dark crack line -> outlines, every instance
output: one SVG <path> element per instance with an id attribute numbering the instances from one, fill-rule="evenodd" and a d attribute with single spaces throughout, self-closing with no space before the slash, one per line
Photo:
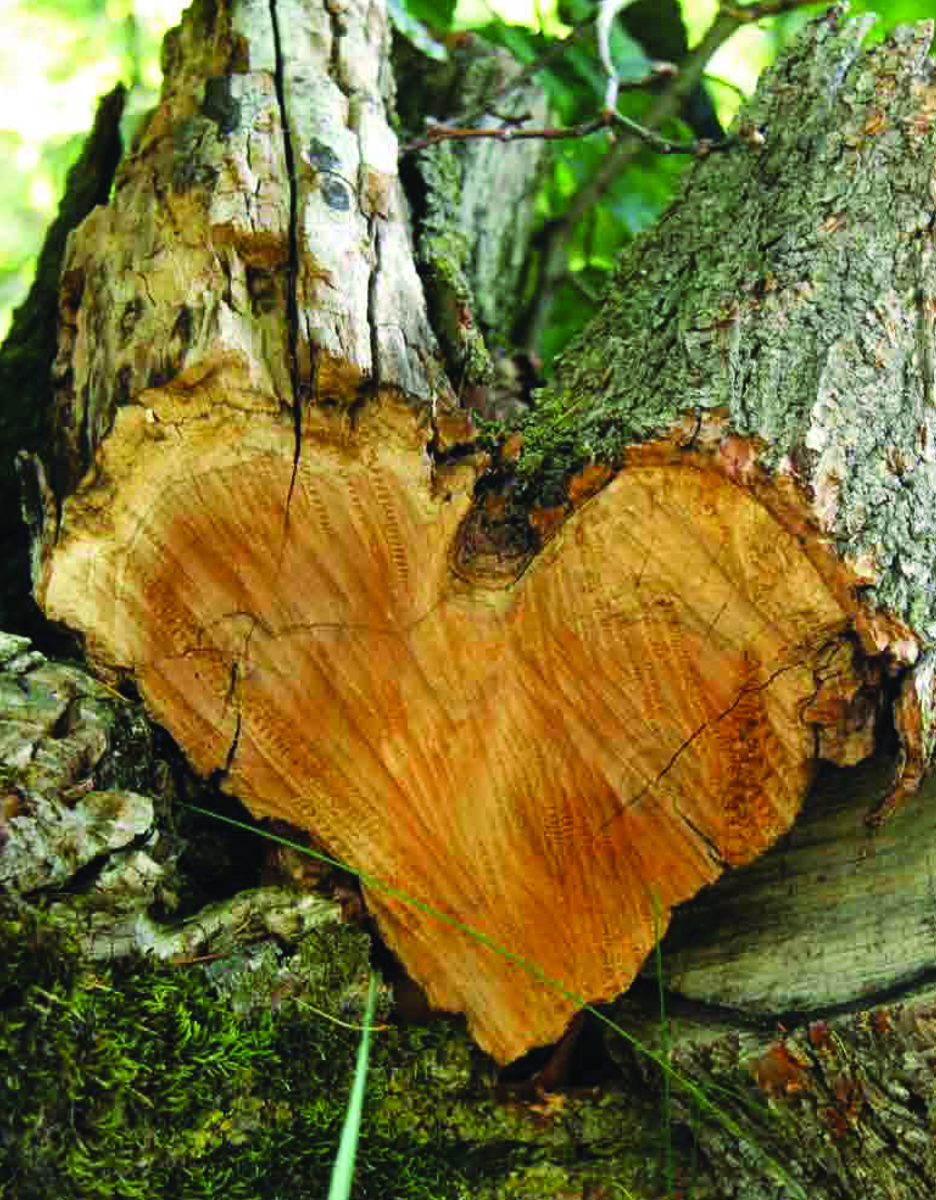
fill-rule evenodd
<path id="1" fill-rule="evenodd" d="M 282 125 L 284 158 L 289 188 L 288 258 L 286 304 L 289 368 L 293 395 L 292 400 L 294 435 L 294 449 L 292 470 L 284 514 L 283 550 L 288 528 L 290 507 L 299 468 L 302 434 L 302 394 L 298 358 L 298 329 L 299 321 L 297 289 L 299 260 L 298 203 L 295 163 L 285 92 L 285 68 L 281 33 L 276 0 L 270 0 L 270 12 L 275 60 L 273 82 Z"/>
<path id="2" fill-rule="evenodd" d="M 229 705 L 233 703 L 236 697 L 239 672 L 239 665 L 236 659 L 231 665 L 231 673 L 229 685 L 223 703 L 223 713 L 225 713 Z"/>
<path id="3" fill-rule="evenodd" d="M 242 610 L 237 610 L 224 616 L 248 616 L 252 623 L 244 638 L 240 656 L 232 655 L 230 662 L 230 677 L 222 704 L 222 718 L 226 717 L 230 707 L 236 706 L 235 727 L 231 742 L 226 752 L 223 766 L 215 768 L 212 773 L 222 779 L 230 773 L 238 748 L 242 730 L 242 713 L 240 693 L 240 686 L 246 675 L 250 673 L 249 655 L 250 643 L 258 627 L 262 627 L 265 632 L 270 632 L 263 622 L 253 614 Z M 178 654 L 165 657 L 159 661 L 182 661 L 200 656 L 215 658 L 219 652 L 215 646 L 189 646 Z"/>
<path id="4" fill-rule="evenodd" d="M 231 771 L 238 747 L 241 733 L 242 721 L 242 713 L 238 702 L 235 723 L 235 727 L 231 743 L 228 749 L 222 771 L 222 777 L 226 777 Z M 231 676 L 228 691 L 225 697 L 224 710 L 226 711 L 229 704 L 237 702 L 237 697 L 239 678 L 239 664 L 236 660 L 231 666 Z"/>
<path id="5" fill-rule="evenodd" d="M 627 810 L 639 804 L 648 792 L 654 787 L 667 775 L 683 752 L 705 731 L 712 722 L 706 720 L 677 747 L 670 759 L 654 778 L 647 781 L 643 788 L 635 795 L 623 802 L 619 811 L 611 815 L 602 825 L 598 831 L 602 833 Z M 721 720 L 740 700 L 745 693 L 743 689 L 730 708 L 715 720 Z"/>
<path id="6" fill-rule="evenodd" d="M 680 819 L 695 835 L 707 848 L 714 862 L 723 868 L 725 865 L 725 861 L 716 844 L 713 838 L 707 834 L 686 814 L 678 809 Z"/>
<path id="7" fill-rule="evenodd" d="M 704 721 L 673 753 L 670 759 L 653 779 L 649 780 L 639 792 L 621 805 L 621 809 L 608 818 L 598 830 L 602 833 L 625 812 L 639 803 L 651 789 L 657 786 L 671 770 L 678 759 L 706 729 L 719 723 L 731 714 L 743 698 L 753 693 L 766 689 L 782 674 L 803 664 L 796 662 L 779 667 L 762 683 L 752 686 L 742 687 L 729 707 L 713 719 Z M 684 815 L 680 812 L 680 818 L 690 824 Z"/>
<path id="8" fill-rule="evenodd" d="M 380 232 L 378 226 L 378 217 L 375 212 L 369 219 L 368 230 L 373 259 L 369 276 L 367 304 L 372 366 L 372 390 L 375 398 L 380 388 L 380 355 L 377 314 L 377 285 L 379 273 L 381 269 L 381 255 Z"/>

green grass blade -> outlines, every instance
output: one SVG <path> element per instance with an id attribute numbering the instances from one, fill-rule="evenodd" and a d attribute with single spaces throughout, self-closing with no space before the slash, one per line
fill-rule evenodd
<path id="1" fill-rule="evenodd" d="M 651 896 L 654 916 L 655 958 L 656 975 L 658 987 L 660 1016 L 660 1053 L 671 1069 L 670 1038 L 665 1005 L 665 991 L 661 944 L 661 908 L 658 896 L 654 892 Z M 675 1195 L 675 1164 L 672 1129 L 671 1077 L 668 1069 L 662 1074 L 663 1088 L 661 1112 L 663 1122 L 664 1176 L 669 1193 Z"/>
<path id="2" fill-rule="evenodd" d="M 349 1200 L 354 1171 L 369 1058 L 370 1037 L 377 991 L 375 973 L 371 973 L 362 1033 L 359 1045 L 352 1089 L 343 1125 L 338 1152 L 332 1172 L 328 1200 Z"/>
<path id="3" fill-rule="evenodd" d="M 500 945 L 484 933 L 394 886 L 343 861 L 247 823 L 183 802 L 183 807 L 271 840 L 351 873 L 368 886 L 400 900 L 415 909 L 465 933 L 509 961 L 516 964 L 541 983 L 572 1001 L 578 1008 L 586 1010 L 660 1068 L 670 1086 L 675 1084 L 691 1096 L 699 1108 L 721 1124 L 734 1137 L 748 1146 L 761 1160 L 767 1169 L 789 1189 L 795 1200 L 808 1200 L 805 1190 L 778 1161 L 747 1137 L 734 1119 L 710 1099 L 709 1095 L 668 1062 L 668 1047 L 664 1046 L 664 1053 L 652 1050 L 560 981 L 552 978 L 538 966 Z"/>

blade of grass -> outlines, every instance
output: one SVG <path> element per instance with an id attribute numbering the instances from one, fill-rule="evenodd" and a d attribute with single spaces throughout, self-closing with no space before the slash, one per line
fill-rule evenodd
<path id="1" fill-rule="evenodd" d="M 370 1036 L 377 991 L 375 974 L 371 972 L 362 1033 L 358 1049 L 353 1085 L 343 1125 L 338 1152 L 333 1168 L 328 1196 L 328 1200 L 349 1200 L 354 1171 L 369 1058 Z"/>
<path id="2" fill-rule="evenodd" d="M 651 896 L 654 917 L 655 957 L 655 966 L 659 997 L 660 1019 L 660 1052 L 668 1067 L 671 1068 L 670 1038 L 665 1006 L 665 994 L 660 931 L 661 913 L 659 899 L 655 892 Z M 663 1125 L 664 1167 L 664 1176 L 669 1194 L 675 1194 L 675 1166 L 673 1149 L 672 1132 L 671 1077 L 668 1069 L 663 1071 L 662 1078 L 663 1091 L 661 1109 Z"/>
<path id="3" fill-rule="evenodd" d="M 734 1137 L 747 1145 L 761 1159 L 768 1171 L 783 1183 L 797 1200 L 808 1200 L 807 1193 L 779 1162 L 747 1137 L 734 1119 L 711 1100 L 701 1088 L 669 1063 L 665 1054 L 652 1050 L 560 981 L 552 978 L 538 966 L 495 942 L 484 933 L 392 885 L 346 862 L 233 818 L 184 802 L 182 807 L 251 832 L 349 872 L 373 889 L 381 891 L 434 918 L 464 933 L 520 967 L 541 983 L 572 1001 L 577 1007 L 590 1013 L 659 1067 L 671 1084 L 676 1084 L 690 1095 L 698 1107 L 716 1120 Z"/>

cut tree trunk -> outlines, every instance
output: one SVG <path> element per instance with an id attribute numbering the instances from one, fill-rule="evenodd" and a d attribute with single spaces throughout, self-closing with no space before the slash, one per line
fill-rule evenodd
<path id="1" fill-rule="evenodd" d="M 501 1062 L 558 1037 L 580 1003 L 610 999 L 628 986 L 677 906 L 728 868 L 753 861 L 793 824 L 821 760 L 849 766 L 872 754 L 892 718 L 901 757 L 881 798 L 887 811 L 916 786 L 931 761 L 936 470 L 932 178 L 936 101 L 924 27 L 862 52 L 863 28 L 835 11 L 815 22 L 763 81 L 730 152 L 697 163 L 664 221 L 626 253 L 602 314 L 571 349 L 531 424 L 495 459 L 480 450 L 430 326 L 397 168 L 384 8 L 357 0 L 339 8 L 294 3 L 194 6 L 166 42 L 164 99 L 103 207 L 73 237 L 63 274 L 56 461 L 49 463 L 46 522 L 36 546 L 36 596 L 47 614 L 84 635 L 88 661 L 112 675 L 133 675 L 149 707 L 203 774 L 213 773 L 257 815 L 287 819 L 365 875 L 367 901 L 387 941 L 438 1008 L 465 1012 L 477 1041 Z"/>

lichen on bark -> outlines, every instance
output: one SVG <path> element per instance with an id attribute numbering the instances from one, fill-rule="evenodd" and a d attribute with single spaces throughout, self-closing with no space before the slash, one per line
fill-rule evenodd
<path id="1" fill-rule="evenodd" d="M 432 322 L 446 355 L 450 379 L 460 396 L 468 389 L 490 385 L 495 375 L 492 352 L 510 347 L 511 329 L 520 299 L 522 275 L 536 216 L 532 201 L 548 151 L 546 142 L 481 137 L 440 141 L 413 154 L 402 169 L 412 203 L 416 235 L 417 259 L 426 288 Z M 412 75 L 425 76 L 425 86 L 410 89 L 399 105 L 408 136 L 418 140 L 435 123 L 494 130 L 514 118 L 532 126 L 546 123 L 546 96 L 535 80 L 519 78 L 522 69 L 511 55 L 475 36 L 452 50 L 445 68 L 419 56 L 413 47 L 398 48 L 397 56 Z M 490 185 L 497 178 L 498 204 L 491 204 Z"/>
<path id="2" fill-rule="evenodd" d="M 846 20 L 841 4 L 816 20 L 765 75 L 732 129 L 760 134 L 698 163 L 685 175 L 681 194 L 655 228 L 626 248 L 602 312 L 568 349 L 527 430 L 521 472 L 541 490 L 589 458 L 620 462 L 627 446 L 665 432 L 683 415 L 724 409 L 736 434 L 759 441 L 765 469 L 791 473 L 815 498 L 816 512 L 841 553 L 867 576 L 867 600 L 898 616 L 927 640 L 936 635 L 936 594 L 929 582 L 936 546 L 936 416 L 933 357 L 936 268 L 931 243 L 936 100 L 929 50 L 932 23 L 900 28 L 883 45 L 861 48 L 873 17 Z"/>

